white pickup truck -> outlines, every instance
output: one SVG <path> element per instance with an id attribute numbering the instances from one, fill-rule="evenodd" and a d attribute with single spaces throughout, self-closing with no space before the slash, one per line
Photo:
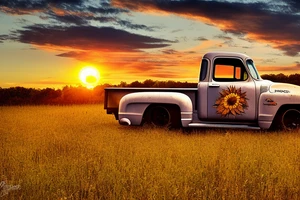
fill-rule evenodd
<path id="1" fill-rule="evenodd" d="M 275 83 L 261 78 L 251 58 L 245 54 L 224 52 L 212 52 L 204 55 L 202 60 L 199 81 L 197 88 L 106 88 L 104 106 L 108 114 L 114 114 L 121 125 L 141 125 L 148 123 L 158 126 L 193 127 L 224 128 L 262 129 L 278 128 L 288 130 L 300 128 L 300 87 L 295 85 L 282 83 Z"/>

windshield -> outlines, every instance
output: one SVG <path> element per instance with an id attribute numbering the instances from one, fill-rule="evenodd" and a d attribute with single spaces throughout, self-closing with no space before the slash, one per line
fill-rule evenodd
<path id="1" fill-rule="evenodd" d="M 251 60 L 247 60 L 246 62 L 250 72 L 251 76 L 255 79 L 260 79 L 260 77 L 257 71 L 253 61 Z"/>

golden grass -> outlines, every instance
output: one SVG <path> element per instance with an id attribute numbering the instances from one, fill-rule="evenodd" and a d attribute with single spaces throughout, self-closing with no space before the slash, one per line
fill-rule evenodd
<path id="1" fill-rule="evenodd" d="M 0 107 L 0 174 L 7 183 L 12 185 L 21 184 L 21 190 L 11 192 L 1 199 L 47 199 L 51 200 L 62 199 L 300 199 L 300 136 L 299 132 L 287 133 L 278 133 L 224 130 L 198 130 L 186 135 L 180 131 L 170 131 L 162 129 L 119 126 L 112 115 L 106 115 L 102 105 L 83 105 L 81 106 L 46 106 Z"/>

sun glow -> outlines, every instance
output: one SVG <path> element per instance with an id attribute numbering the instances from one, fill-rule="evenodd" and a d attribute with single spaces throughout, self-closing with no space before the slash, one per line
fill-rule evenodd
<path id="1" fill-rule="evenodd" d="M 99 82 L 100 80 L 100 74 L 98 70 L 94 67 L 90 66 L 87 66 L 82 69 L 79 74 L 79 77 L 81 81 L 84 86 L 90 89 L 94 88 Z"/>

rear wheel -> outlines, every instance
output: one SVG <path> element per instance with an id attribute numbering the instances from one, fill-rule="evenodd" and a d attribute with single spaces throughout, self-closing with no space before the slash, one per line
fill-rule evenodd
<path id="1" fill-rule="evenodd" d="M 281 114 L 279 118 L 280 121 L 279 122 L 280 128 L 284 130 L 292 130 L 299 129 L 300 127 L 300 111 L 296 109 L 288 109 L 281 113 Z"/>
<path id="2" fill-rule="evenodd" d="M 150 119 L 153 125 L 154 124 L 156 126 L 167 126 L 171 121 L 171 117 L 170 113 L 168 109 L 162 106 L 156 106 L 152 108 L 150 115 Z"/>
<path id="3" fill-rule="evenodd" d="M 149 107 L 145 113 L 144 118 L 144 122 L 159 127 L 169 127 L 167 128 L 173 127 L 177 128 L 181 126 L 180 111 L 179 107 L 175 105 L 151 105 L 153 106 Z"/>

